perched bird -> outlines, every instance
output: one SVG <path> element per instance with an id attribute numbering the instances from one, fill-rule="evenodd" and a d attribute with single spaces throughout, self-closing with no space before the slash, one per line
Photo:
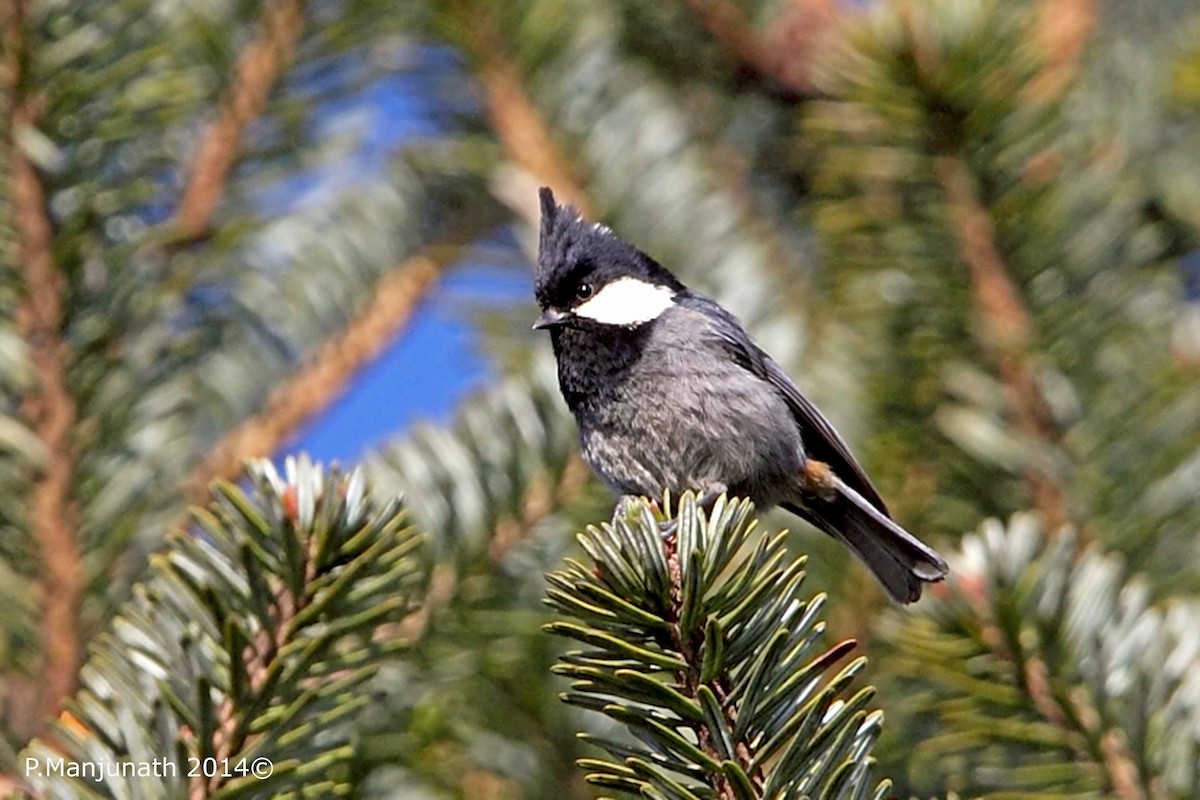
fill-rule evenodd
<path id="1" fill-rule="evenodd" d="M 542 313 L 533 328 L 550 330 L 561 392 L 579 427 L 583 458 L 610 488 L 622 496 L 661 497 L 664 491 L 698 490 L 710 502 L 724 492 L 749 498 L 761 507 L 780 505 L 843 543 L 871 569 L 892 599 L 905 604 L 921 597 L 922 583 L 939 581 L 947 574 L 947 563 L 934 551 L 891 520 L 885 504 L 839 434 L 774 361 L 752 341 L 740 322 L 716 302 L 688 288 L 665 268 L 602 225 L 585 222 L 571 206 L 558 206 L 550 189 L 542 188 L 539 250 L 534 291 Z"/>

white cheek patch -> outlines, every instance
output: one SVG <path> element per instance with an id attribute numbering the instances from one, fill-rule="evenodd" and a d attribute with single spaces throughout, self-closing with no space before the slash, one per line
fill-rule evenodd
<path id="1" fill-rule="evenodd" d="M 624 277 L 603 286 L 598 293 L 574 309 L 575 314 L 603 324 L 625 326 L 635 326 L 654 320 L 673 305 L 674 291 L 668 287 L 651 284 L 635 278 Z"/>

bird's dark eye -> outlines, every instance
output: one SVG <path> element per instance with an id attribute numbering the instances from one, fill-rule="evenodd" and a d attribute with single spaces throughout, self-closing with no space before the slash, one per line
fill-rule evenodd
<path id="1" fill-rule="evenodd" d="M 592 284 L 585 282 L 578 285 L 575 291 L 576 300 L 585 300 L 593 296 L 594 292 L 594 288 Z"/>

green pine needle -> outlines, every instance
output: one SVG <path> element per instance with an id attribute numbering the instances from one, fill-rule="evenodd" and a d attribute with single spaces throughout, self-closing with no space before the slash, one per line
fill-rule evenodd
<path id="1" fill-rule="evenodd" d="M 547 603 L 578 622 L 556 621 L 545 629 L 593 648 L 564 654 L 554 672 L 575 679 L 565 702 L 602 713 L 624 725 L 634 737 L 626 743 L 586 736 L 616 760 L 581 759 L 591 784 L 642 797 L 689 798 L 855 798 L 881 795 L 888 784 L 874 779 L 870 749 L 879 733 L 879 713 L 864 713 L 874 690 L 867 688 L 846 699 L 847 688 L 866 662 L 859 658 L 834 674 L 834 666 L 854 645 L 846 641 L 824 649 L 819 642 L 825 626 L 816 616 L 825 599 L 800 597 L 804 559 L 789 555 L 781 535 L 765 536 L 756 531 L 751 503 L 721 498 L 707 516 L 690 493 L 679 499 L 673 537 L 664 540 L 658 519 L 648 503 L 636 504 L 613 523 L 590 528 L 579 538 L 594 567 L 571 562 L 548 577 Z"/>
<path id="2" fill-rule="evenodd" d="M 888 662 L 896 678 L 888 688 L 905 723 L 918 702 L 935 733 L 906 749 L 922 785 L 958 783 L 985 797 L 1038 796 L 1040 792 L 1180 798 L 1192 798 L 1200 788 L 1200 679 L 1193 666 L 1200 646 L 1200 606 L 1184 599 L 1153 606 L 1143 578 L 1126 576 L 1119 560 L 1093 546 L 1082 550 L 1069 532 L 1049 539 L 1033 516 L 1016 514 L 1007 526 L 991 520 L 964 542 L 962 555 L 946 592 L 935 596 L 915 615 L 887 614 L 883 630 Z"/>
<path id="3" fill-rule="evenodd" d="M 57 747 L 35 740 L 22 758 L 119 763 L 168 756 L 176 767 L 153 777 L 106 774 L 101 782 L 42 771 L 29 779 L 41 796 L 169 797 L 200 794 L 210 798 L 347 795 L 352 788 L 349 762 L 355 756 L 350 721 L 369 700 L 362 688 L 394 646 L 378 637 L 382 626 L 396 623 L 412 612 L 425 572 L 416 554 L 421 539 L 405 525 L 399 503 L 371 504 L 359 473 L 326 472 L 306 459 L 289 460 L 284 478 L 266 461 L 248 466 L 249 491 L 230 484 L 216 484 L 211 504 L 195 511 L 196 530 L 176 535 L 95 647 L 81 674 L 81 689 L 69 705 L 70 718 L 56 730 Z M 215 773 L 203 778 L 187 776 L 205 758 L 215 759 Z M 270 776 L 245 773 L 256 758 L 271 764 Z"/>

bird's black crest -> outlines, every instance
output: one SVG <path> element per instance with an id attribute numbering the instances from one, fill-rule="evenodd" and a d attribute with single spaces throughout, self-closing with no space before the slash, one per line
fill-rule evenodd
<path id="1" fill-rule="evenodd" d="M 585 268 L 595 260 L 589 252 L 595 249 L 602 234 L 584 221 L 575 207 L 570 205 L 559 206 L 550 187 L 541 187 L 539 191 L 541 214 L 538 260 L 535 275 L 535 290 L 538 300 L 544 306 L 552 302 L 556 286 L 564 284 L 570 274 L 578 271 L 581 265 Z"/>
<path id="2" fill-rule="evenodd" d="M 591 276 L 600 283 L 622 276 L 633 276 L 680 291 L 685 288 L 671 273 L 645 254 L 622 240 L 606 227 L 585 221 L 574 207 L 558 205 L 550 187 L 541 187 L 539 191 L 541 214 L 538 258 L 535 273 L 535 293 L 542 307 L 555 304 L 559 291 L 581 277 Z"/>
<path id="3" fill-rule="evenodd" d="M 552 224 L 553 220 L 558 208 L 553 192 L 549 186 L 543 186 L 538 191 L 541 207 L 541 227 L 543 235 L 547 229 L 548 224 Z"/>

